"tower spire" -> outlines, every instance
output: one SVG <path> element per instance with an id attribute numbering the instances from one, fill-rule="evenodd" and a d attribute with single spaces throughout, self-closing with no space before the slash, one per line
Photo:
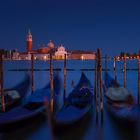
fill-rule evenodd
<path id="1" fill-rule="evenodd" d="M 30 29 L 28 30 L 27 41 L 26 39 L 27 45 L 27 52 L 31 52 L 32 50 L 32 35 Z"/>
<path id="2" fill-rule="evenodd" d="M 28 34 L 29 35 L 31 35 L 31 31 L 29 27 Z"/>

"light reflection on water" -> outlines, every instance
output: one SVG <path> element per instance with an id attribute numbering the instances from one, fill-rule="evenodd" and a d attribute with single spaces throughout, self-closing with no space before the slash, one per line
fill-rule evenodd
<path id="1" fill-rule="evenodd" d="M 126 139 L 128 140 L 132 138 L 132 140 L 137 139 L 133 136 L 138 134 L 134 134 L 132 130 L 128 132 L 127 130 L 121 129 L 120 130 L 121 126 L 117 126 L 115 122 L 111 119 L 107 112 L 104 109 L 104 121 L 103 125 L 97 124 L 96 125 L 95 116 L 95 109 L 95 108 L 91 111 L 91 115 L 92 114 L 90 119 L 86 120 L 82 123 L 76 125 L 69 130 L 65 130 L 62 134 L 58 136 L 57 134 L 55 137 L 56 139 L 65 140 L 73 140 L 71 139 L 84 140 L 101 139 L 106 140 L 110 139 L 111 140 L 118 140 L 118 139 L 122 140 Z M 0 138 L 3 140 L 7 140 L 12 139 L 17 140 L 21 139 L 26 140 L 36 140 L 40 139 L 42 140 L 51 139 L 51 134 L 50 136 L 47 120 L 42 119 L 38 120 L 38 119 L 30 123 L 25 125 L 25 126 L 7 133 L 1 133 Z M 4 67 L 4 84 L 5 88 L 11 87 L 19 82 L 24 76 L 24 71 L 9 71 L 9 69 L 29 69 L 30 67 L 30 62 L 28 61 L 16 61 L 14 62 L 5 62 Z M 72 69 L 74 70 L 72 71 L 67 71 L 67 95 L 72 90 L 71 81 L 74 80 L 75 84 L 77 83 L 80 77 L 81 73 L 81 69 L 86 69 L 84 68 L 93 69 L 94 67 L 94 61 L 68 61 L 67 64 L 67 68 Z M 137 97 L 137 71 L 127 71 L 127 88 L 132 92 L 136 99 Z M 49 71 L 35 71 L 35 89 L 43 87 L 49 80 Z M 119 69 L 123 68 L 123 63 L 118 61 L 117 66 L 117 78 L 123 86 L 123 72 Z M 47 62 L 38 61 L 36 62 L 35 63 L 35 68 L 40 69 L 45 69 L 49 68 L 49 64 L 48 60 Z M 62 70 L 59 72 L 63 83 L 63 65 L 63 61 L 54 61 L 53 64 L 53 68 L 61 68 Z M 85 71 L 85 72 L 87 76 L 90 80 L 93 86 L 94 84 L 94 71 Z M 137 68 L 137 61 L 131 61 L 127 63 L 127 67 L 132 68 Z M 110 68 L 110 73 L 113 77 L 113 62 L 108 62 L 108 68 Z M 59 102 L 61 106 L 62 104 L 62 97 L 63 89 L 62 87 L 61 95 L 59 98 Z M 103 68 L 104 66 L 104 61 L 103 63 Z"/>

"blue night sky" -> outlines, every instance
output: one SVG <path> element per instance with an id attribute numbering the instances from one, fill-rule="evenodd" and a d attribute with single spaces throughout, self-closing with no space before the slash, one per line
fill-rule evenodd
<path id="1" fill-rule="evenodd" d="M 88 0 L 26 0 L 1 0 L 0 3 L 0 44 L 1 48 L 8 49 L 12 49 L 16 48 L 20 51 L 25 51 L 26 45 L 26 35 L 29 28 L 30 28 L 33 36 L 33 48 L 35 49 L 39 48 L 38 44 L 47 44 L 50 39 L 53 40 L 56 46 L 61 43 L 69 50 L 75 49 L 90 50 L 94 51 L 98 48 L 101 48 L 103 53 L 112 54 L 118 54 L 121 52 L 119 51 L 137 52 L 139 48 L 140 44 L 140 0 Z"/>

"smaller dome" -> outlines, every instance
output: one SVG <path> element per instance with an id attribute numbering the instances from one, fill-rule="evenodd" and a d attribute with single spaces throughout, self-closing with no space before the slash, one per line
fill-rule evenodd
<path id="1" fill-rule="evenodd" d="M 50 41 L 47 45 L 47 47 L 52 48 L 50 49 L 54 48 L 54 44 L 50 39 Z"/>

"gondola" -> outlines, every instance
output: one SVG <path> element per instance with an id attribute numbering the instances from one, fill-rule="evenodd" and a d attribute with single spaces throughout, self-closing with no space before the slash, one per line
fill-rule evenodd
<path id="1" fill-rule="evenodd" d="M 137 124 L 138 118 L 138 108 L 136 104 L 136 102 L 133 96 L 127 89 L 123 87 L 116 81 L 106 72 L 104 78 L 104 83 L 103 87 L 104 91 L 104 105 L 111 116 L 119 123 L 123 124 L 123 126 L 131 126 Z"/>
<path id="2" fill-rule="evenodd" d="M 16 106 L 20 103 L 21 99 L 27 95 L 30 85 L 30 78 L 29 74 L 25 74 L 25 76 L 23 80 L 24 81 L 22 81 L 15 86 L 9 89 L 4 89 L 4 97 L 5 107 L 6 111 L 7 111 L 12 108 Z"/>
<path id="3" fill-rule="evenodd" d="M 23 104 L 16 107 L 12 109 L 11 110 L 4 113 L 0 113 L 0 130 L 5 130 L 5 129 L 13 127 L 25 121 L 35 118 L 40 115 L 42 115 L 42 111 L 46 108 L 44 104 L 44 100 L 46 97 L 49 101 L 50 97 L 50 84 L 46 84 L 48 85 L 43 88 L 37 90 L 25 100 Z M 56 86 L 54 85 L 54 93 L 59 94 L 60 88 L 60 82 L 59 77 L 57 74 L 54 78 L 54 84 L 57 84 Z"/>
<path id="4" fill-rule="evenodd" d="M 67 98 L 64 105 L 60 110 L 61 111 L 57 112 L 53 119 L 54 126 L 54 130 L 58 130 L 58 128 L 63 127 L 68 127 L 78 122 L 88 115 L 88 114 L 90 111 L 92 105 L 93 95 L 92 90 L 91 92 L 92 87 L 90 82 L 87 78 L 85 74 L 82 71 L 81 77 L 77 85 L 72 91 Z"/>

